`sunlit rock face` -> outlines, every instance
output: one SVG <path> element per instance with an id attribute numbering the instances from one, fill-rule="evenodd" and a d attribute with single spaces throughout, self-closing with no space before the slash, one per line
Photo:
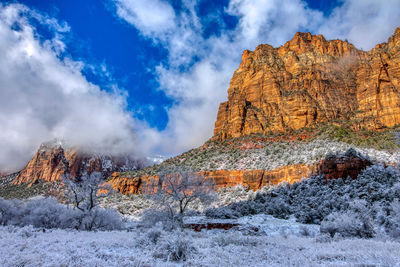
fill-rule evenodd
<path id="1" fill-rule="evenodd" d="M 284 166 L 271 170 L 220 170 L 199 172 L 200 175 L 207 179 L 212 179 L 215 191 L 224 188 L 233 187 L 239 185 L 246 187 L 251 190 L 256 191 L 267 185 L 276 185 L 285 182 L 291 184 L 310 177 L 312 175 L 322 175 L 326 180 L 342 178 L 345 179 L 349 177 L 355 179 L 365 169 L 373 163 L 362 156 L 354 154 L 339 155 L 322 160 L 317 164 L 311 165 L 299 164 L 295 164 Z M 148 176 L 128 177 L 123 174 L 117 172 L 112 174 L 112 178 L 108 182 L 113 189 L 124 194 L 137 194 L 146 191 L 150 193 L 154 191 L 150 187 L 158 184 L 158 176 Z"/>
<path id="2" fill-rule="evenodd" d="M 83 152 L 76 148 L 66 148 L 64 149 L 62 145 L 57 143 L 48 143 L 40 145 L 41 146 L 33 158 L 20 172 L 13 182 L 15 184 L 20 184 L 24 183 L 31 184 L 41 180 L 46 182 L 61 181 L 64 174 L 69 174 L 71 179 L 78 179 L 83 175 L 91 174 L 93 172 L 100 172 L 106 177 L 116 171 L 132 170 L 141 167 L 142 163 L 140 160 L 133 159 L 124 156 L 116 157 L 106 155 Z"/>
<path id="3" fill-rule="evenodd" d="M 276 185 L 282 182 L 294 183 L 299 181 L 304 178 L 307 178 L 316 171 L 315 166 L 309 166 L 302 164 L 285 166 L 272 170 L 222 170 L 201 172 L 197 173 L 208 179 L 213 180 L 214 188 L 216 190 L 223 188 L 233 187 L 239 185 L 245 186 L 254 191 L 260 189 L 266 185 Z M 123 174 L 118 173 L 114 173 L 111 180 L 108 183 L 112 186 L 114 190 L 118 191 L 124 194 L 135 194 L 143 192 L 146 188 L 148 192 L 149 186 L 157 185 L 158 181 L 158 176 L 125 177 Z"/>
<path id="4" fill-rule="evenodd" d="M 366 52 L 358 49 L 346 41 L 336 40 L 327 41 L 322 35 L 312 35 L 308 33 L 296 33 L 293 39 L 279 48 L 275 48 L 269 45 L 259 45 L 255 51 L 244 51 L 241 64 L 232 77 L 228 93 L 228 101 L 221 103 L 219 109 L 214 131 L 214 139 L 224 139 L 238 137 L 256 133 L 284 132 L 335 120 L 351 122 L 355 129 L 363 127 L 370 129 L 377 129 L 393 126 L 400 123 L 400 28 L 398 28 L 392 37 L 385 43 L 378 45 L 370 51 Z"/>

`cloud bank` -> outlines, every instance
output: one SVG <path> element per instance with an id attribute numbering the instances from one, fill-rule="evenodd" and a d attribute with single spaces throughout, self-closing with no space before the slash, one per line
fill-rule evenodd
<path id="1" fill-rule="evenodd" d="M 18 4 L 6 5 L 0 4 L 0 146 L 0 170 L 5 173 L 20 169 L 32 156 L 41 143 L 56 138 L 64 138 L 67 143 L 99 152 L 108 152 L 115 153 L 134 152 L 135 142 L 132 114 L 126 112 L 125 96 L 116 89 L 110 93 L 102 90 L 97 86 L 87 81 L 81 73 L 86 64 L 61 55 L 65 49 L 63 34 L 69 30 L 68 25 L 58 24 L 56 20 L 47 17 Z M 54 35 L 52 39 L 41 40 L 32 22 L 48 28 Z"/>
<path id="2" fill-rule="evenodd" d="M 370 49 L 376 44 L 387 40 L 399 25 L 400 11 L 400 1 L 396 0 L 381 1 L 369 0 L 345 0 L 326 17 L 321 11 L 310 9 L 304 1 L 298 0 L 231 0 L 225 10 L 206 15 L 222 28 L 218 33 L 208 36 L 205 33 L 208 21 L 199 17 L 197 8 L 200 1 L 183 0 L 179 10 L 175 10 L 166 0 L 152 0 L 148 6 L 145 1 L 135 0 L 114 0 L 117 15 L 123 20 L 135 27 L 143 36 L 164 47 L 168 52 L 168 63 L 156 67 L 155 72 L 160 84 L 160 89 L 174 100 L 174 104 L 168 111 L 169 120 L 166 129 L 159 131 L 142 123 L 138 129 L 138 133 L 146 150 L 157 150 L 161 153 L 175 154 L 200 145 L 211 137 L 219 103 L 226 101 L 229 81 L 234 71 L 240 64 L 241 54 L 244 49 L 254 50 L 258 44 L 265 43 L 278 46 L 291 39 L 297 31 L 310 31 L 315 34 L 323 33 L 328 39 L 347 39 L 359 48 Z M 234 17 L 239 21 L 233 28 L 225 27 L 222 17 L 223 13 Z"/>

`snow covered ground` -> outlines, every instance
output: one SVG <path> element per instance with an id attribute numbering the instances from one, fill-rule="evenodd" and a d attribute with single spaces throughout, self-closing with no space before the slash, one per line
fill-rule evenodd
<path id="1" fill-rule="evenodd" d="M 4 226 L 0 227 L 0 266 L 267 266 L 342 266 L 357 265 L 400 266 L 400 243 L 375 239 L 371 240 L 359 239 L 334 239 L 318 235 L 318 225 L 304 225 L 297 223 L 293 220 L 281 220 L 265 215 L 255 215 L 241 218 L 230 223 L 239 223 L 238 227 L 227 230 L 205 230 L 198 232 L 187 229 L 183 231 L 178 230 L 170 232 L 162 230 L 160 224 L 149 228 L 136 227 L 128 231 L 94 232 L 58 230 L 47 230 L 35 229 L 31 227 L 22 227 Z M 204 216 L 187 219 L 186 223 L 199 223 L 206 222 Z M 255 227 L 259 228 L 258 232 L 250 231 Z M 218 222 L 228 222 L 226 219 Z"/>

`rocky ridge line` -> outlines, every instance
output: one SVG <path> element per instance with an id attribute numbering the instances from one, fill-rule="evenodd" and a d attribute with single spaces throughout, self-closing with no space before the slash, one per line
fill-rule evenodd
<path id="1" fill-rule="evenodd" d="M 242 57 L 242 62 L 232 77 L 228 91 L 228 101 L 221 103 L 215 125 L 213 139 L 226 139 L 255 134 L 267 134 L 273 132 L 286 132 L 316 125 L 322 122 L 344 121 L 352 124 L 355 129 L 380 129 L 394 126 L 400 122 L 400 28 L 397 28 L 393 36 L 385 43 L 380 44 L 368 52 L 357 49 L 351 44 L 346 41 L 336 40 L 327 41 L 322 35 L 312 35 L 308 33 L 296 33 L 293 39 L 282 46 L 277 48 L 264 44 L 257 47 L 255 51 L 245 50 Z"/>

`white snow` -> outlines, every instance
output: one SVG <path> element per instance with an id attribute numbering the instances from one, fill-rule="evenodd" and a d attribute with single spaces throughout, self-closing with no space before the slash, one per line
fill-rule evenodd
<path id="1" fill-rule="evenodd" d="M 134 228 L 128 231 L 94 232 L 58 230 L 47 230 L 35 229 L 31 227 L 0 227 L 0 266 L 160 266 L 340 266 L 359 265 L 400 266 L 400 243 L 390 241 L 355 239 L 332 239 L 320 236 L 314 237 L 318 230 L 318 225 L 304 225 L 297 223 L 293 220 L 280 220 L 263 214 L 254 216 L 244 217 L 231 222 L 240 223 L 239 227 L 228 230 L 215 230 L 196 232 L 190 230 L 167 232 L 162 230 L 160 226 L 156 225 L 152 228 Z M 177 243 L 186 245 L 186 261 L 167 261 Z M 204 222 L 204 217 L 188 218 L 187 222 Z M 245 230 L 253 225 L 262 230 L 257 233 Z"/>

